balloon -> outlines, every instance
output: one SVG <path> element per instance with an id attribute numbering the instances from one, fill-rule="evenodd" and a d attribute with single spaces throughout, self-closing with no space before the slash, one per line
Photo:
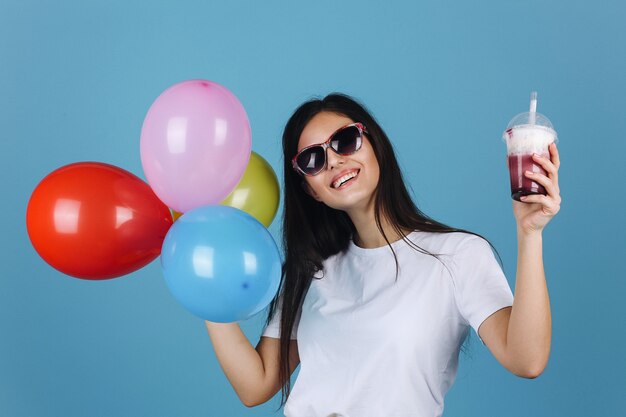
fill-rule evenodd
<path id="1" fill-rule="evenodd" d="M 182 216 L 183 213 L 178 212 L 174 210 L 172 210 L 172 217 L 174 222 L 181 216 Z"/>
<path id="2" fill-rule="evenodd" d="M 147 184 L 133 174 L 115 166 L 96 162 L 80 162 L 61 167 L 45 177 L 34 190 L 28 204 L 26 218 L 28 234 L 35 249 L 44 260 L 59 271 L 78 278 L 97 280 L 113 278 L 130 273 L 146 265 L 159 255 L 162 243 L 172 221 L 169 209 L 160 201 Z"/>
<path id="3" fill-rule="evenodd" d="M 237 208 L 251 215 L 267 227 L 271 224 L 275 216 L 279 203 L 279 187 L 277 178 L 272 168 L 266 160 L 256 153 L 252 152 L 251 157 L 245 172 L 242 178 L 235 188 L 227 198 L 223 200 L 220 204 Z M 173 209 L 172 214 L 174 222 L 183 214 Z"/>
<path id="4" fill-rule="evenodd" d="M 177 220 L 168 232 L 163 244 L 161 260 L 165 280 L 175 299 L 193 314 L 208 321 L 226 323 L 247 319 L 267 306 L 276 294 L 280 282 L 281 266 L 278 248 L 271 235 L 264 226 L 250 215 L 232 207 L 216 205 L 197 208 L 186 213 Z"/>
<path id="5" fill-rule="evenodd" d="M 272 223 L 279 204 L 279 187 L 276 175 L 268 162 L 255 152 L 251 152 L 251 157 L 245 172 L 242 178 L 235 188 L 227 198 L 223 200 L 220 204 L 237 208 L 251 215 L 267 227 Z"/>
<path id="6" fill-rule="evenodd" d="M 249 123 L 245 110 L 236 97 L 222 85 L 206 80 L 190 80 L 173 85 L 162 93 L 151 106 L 145 118 L 141 133 L 140 149 L 142 165 L 148 182 L 159 198 L 172 209 L 182 213 L 204 205 L 218 204 L 233 190 L 245 171 L 251 153 L 251 135 Z"/>

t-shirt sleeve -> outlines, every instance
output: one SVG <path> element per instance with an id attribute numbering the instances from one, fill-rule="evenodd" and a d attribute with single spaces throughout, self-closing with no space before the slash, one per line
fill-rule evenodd
<path id="1" fill-rule="evenodd" d="M 279 307 L 273 317 L 264 329 L 262 333 L 262 337 L 280 338 L 280 323 L 282 311 L 280 307 Z M 297 314 L 291 334 L 290 339 L 292 340 L 296 340 L 297 330 L 301 313 L 300 309 Z"/>
<path id="2" fill-rule="evenodd" d="M 505 275 L 497 261 L 489 243 L 477 236 L 472 235 L 461 242 L 453 256 L 453 278 L 455 286 L 455 294 L 457 305 L 462 316 L 478 335 L 478 330 L 483 321 L 497 311 L 513 305 L 513 295 Z"/>

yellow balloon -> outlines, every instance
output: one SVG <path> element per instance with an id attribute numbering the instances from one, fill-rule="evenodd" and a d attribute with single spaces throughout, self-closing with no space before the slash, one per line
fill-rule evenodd
<path id="1" fill-rule="evenodd" d="M 279 205 L 279 186 L 277 176 L 268 162 L 255 152 L 251 152 L 250 160 L 242 178 L 233 190 L 220 204 L 237 208 L 253 216 L 267 228 L 272 223 Z"/>
<path id="2" fill-rule="evenodd" d="M 172 217 L 174 222 L 181 216 L 182 216 L 183 213 L 178 212 L 172 209 L 170 209 L 172 212 Z"/>

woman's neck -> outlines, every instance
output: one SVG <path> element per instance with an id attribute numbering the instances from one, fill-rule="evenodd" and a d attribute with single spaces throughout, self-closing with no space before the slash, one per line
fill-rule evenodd
<path id="1" fill-rule="evenodd" d="M 353 239 L 356 245 L 362 248 L 375 248 L 387 245 L 385 238 L 377 226 L 375 220 L 365 222 L 355 223 L 353 219 L 353 223 L 357 230 Z M 381 225 L 389 242 L 392 243 L 404 237 L 396 231 L 388 220 L 384 219 L 381 219 Z M 411 230 L 403 230 L 404 235 L 410 234 Z"/>

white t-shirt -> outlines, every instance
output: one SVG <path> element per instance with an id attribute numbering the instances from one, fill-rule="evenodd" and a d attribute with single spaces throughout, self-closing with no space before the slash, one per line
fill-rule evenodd
<path id="1" fill-rule="evenodd" d="M 396 282 L 394 257 L 388 246 L 366 249 L 351 243 L 347 251 L 332 256 L 324 261 L 323 278 L 313 280 L 304 300 L 292 338 L 297 338 L 300 360 L 300 371 L 284 410 L 287 417 L 325 417 L 336 414 L 346 417 L 421 417 L 440 416 L 443 411 L 445 395 L 456 377 L 460 347 L 471 326 L 476 332 L 483 321 L 496 311 L 513 304 L 513 296 L 505 276 L 487 242 L 476 236 L 462 232 L 436 233 L 414 231 L 407 237 L 423 249 L 439 255 L 450 271 L 435 258 L 417 251 L 401 240 L 392 243 L 400 268 Z M 263 332 L 262 336 L 279 338 L 280 311 Z"/>

